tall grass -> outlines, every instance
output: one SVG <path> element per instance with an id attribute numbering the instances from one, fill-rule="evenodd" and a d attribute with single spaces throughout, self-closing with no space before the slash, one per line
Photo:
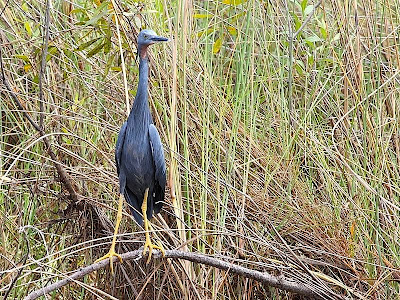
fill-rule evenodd
<path id="1" fill-rule="evenodd" d="M 151 28 L 162 35 L 171 37 L 172 42 L 151 48 L 150 104 L 154 120 L 164 143 L 171 181 L 165 207 L 152 223 L 155 237 L 168 249 L 180 248 L 201 252 L 267 272 L 286 275 L 311 286 L 327 299 L 327 290 L 351 298 L 396 299 L 399 295 L 399 198 L 400 192 L 399 73 L 398 34 L 400 14 L 396 6 L 387 2 L 361 1 L 325 1 L 313 11 L 316 2 L 246 1 L 237 0 L 211 1 L 80 1 L 56 1 L 50 8 L 50 39 L 44 86 L 45 130 L 59 161 L 67 171 L 81 197 L 79 204 L 70 202 L 38 135 L 25 119 L 2 85 L 0 107 L 0 174 L 2 178 L 0 198 L 0 271 L 1 294 L 18 299 L 82 266 L 90 264 L 109 249 L 116 214 L 118 183 L 113 158 L 115 140 L 127 112 L 126 93 L 133 102 L 138 77 L 134 39 L 141 27 Z M 135 261 L 116 266 L 116 277 L 110 277 L 109 269 L 93 274 L 54 293 L 53 297 L 71 298 L 240 299 L 294 299 L 293 295 L 207 267 L 174 261 L 154 261 L 149 266 Z M 1 1 L 1 44 L 6 76 L 29 114 L 38 121 L 40 103 L 38 81 L 44 32 L 45 1 L 16 1 Z M 125 207 L 117 251 L 128 251 L 142 246 L 144 236 Z M 297 36 L 292 35 L 308 20 Z M 12 286 L 20 268 L 22 272 Z"/>

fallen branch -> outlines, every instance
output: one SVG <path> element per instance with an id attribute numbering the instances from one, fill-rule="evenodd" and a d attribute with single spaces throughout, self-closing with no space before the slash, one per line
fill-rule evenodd
<path id="1" fill-rule="evenodd" d="M 165 253 L 165 258 L 181 259 L 218 268 L 244 277 L 249 278 L 273 287 L 313 298 L 322 298 L 315 291 L 305 284 L 297 282 L 289 278 L 282 276 L 275 276 L 265 272 L 262 272 L 250 269 L 218 259 L 201 254 L 174 250 L 167 250 Z M 31 293 L 24 300 L 32 300 L 58 289 L 97 270 L 104 268 L 109 265 L 109 258 L 78 270 L 64 279 L 42 288 Z M 121 255 L 123 260 L 126 261 L 136 259 L 142 259 L 142 250 L 135 250 Z M 158 251 L 153 251 L 153 258 L 162 258 L 162 254 Z M 113 262 L 115 263 L 119 260 L 113 256 Z"/>

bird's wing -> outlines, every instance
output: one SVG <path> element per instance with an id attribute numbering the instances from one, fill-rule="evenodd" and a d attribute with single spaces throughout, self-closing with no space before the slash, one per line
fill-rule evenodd
<path id="1" fill-rule="evenodd" d="M 122 126 L 119 133 L 117 140 L 115 152 L 115 158 L 117 170 L 118 175 L 120 173 L 120 169 L 119 169 L 121 158 L 122 152 L 125 136 L 126 129 L 127 125 L 127 122 L 125 122 Z"/>
<path id="2" fill-rule="evenodd" d="M 152 152 L 153 160 L 155 168 L 155 187 L 154 191 L 155 195 L 155 205 L 154 209 L 157 214 L 160 210 L 164 199 L 166 180 L 166 168 L 165 163 L 164 152 L 160 137 L 158 132 L 156 128 L 153 124 L 150 124 L 149 129 L 149 135 Z"/>

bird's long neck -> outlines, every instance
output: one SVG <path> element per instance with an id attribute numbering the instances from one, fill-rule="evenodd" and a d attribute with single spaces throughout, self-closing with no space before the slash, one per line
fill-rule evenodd
<path id="1" fill-rule="evenodd" d="M 136 95 L 128 121 L 130 119 L 134 119 L 136 124 L 137 121 L 141 122 L 145 122 L 149 120 L 151 123 L 151 118 L 148 101 L 148 83 L 149 71 L 148 60 L 147 56 L 145 57 L 140 57 L 139 72 L 139 81 Z"/>

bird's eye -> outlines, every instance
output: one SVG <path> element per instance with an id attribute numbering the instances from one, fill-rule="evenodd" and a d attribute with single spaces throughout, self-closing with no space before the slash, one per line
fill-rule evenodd
<path id="1" fill-rule="evenodd" d="M 148 37 L 145 33 L 143 37 L 146 39 L 148 38 Z"/>

